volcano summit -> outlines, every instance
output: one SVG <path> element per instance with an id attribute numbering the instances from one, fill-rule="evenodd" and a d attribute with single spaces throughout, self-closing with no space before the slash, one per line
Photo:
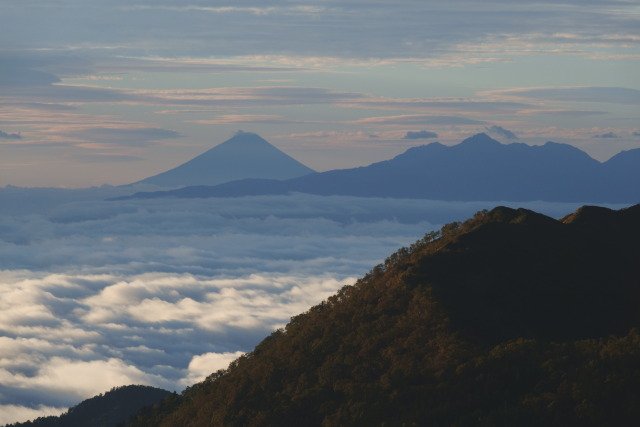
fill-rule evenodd
<path id="1" fill-rule="evenodd" d="M 256 134 L 252 133 L 239 131 L 230 139 L 214 147 L 202 154 L 183 164 L 162 173 L 144 179 L 134 184 L 149 184 L 164 187 L 177 187 L 201 185 L 215 185 L 230 181 L 249 178 L 272 179 L 290 179 L 313 173 L 314 171 L 286 154 Z"/>

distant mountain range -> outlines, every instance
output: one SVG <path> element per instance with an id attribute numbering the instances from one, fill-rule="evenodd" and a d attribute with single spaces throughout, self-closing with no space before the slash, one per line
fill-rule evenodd
<path id="1" fill-rule="evenodd" d="M 229 197 L 251 195 L 282 194 L 297 192 L 321 195 L 344 195 L 368 197 L 405 198 L 422 198 L 438 200 L 473 201 L 529 201 L 538 200 L 564 202 L 635 203 L 640 200 L 640 149 L 623 151 L 602 164 L 582 151 L 570 145 L 548 142 L 541 146 L 531 146 L 521 143 L 503 144 L 482 133 L 469 138 L 454 146 L 446 146 L 437 142 L 412 148 L 392 159 L 357 168 L 314 173 L 288 179 L 242 179 L 213 186 L 200 185 L 164 192 L 137 193 L 132 198 L 183 197 Z"/>
<path id="2" fill-rule="evenodd" d="M 315 172 L 313 170 L 292 158 L 256 134 L 247 132 L 238 132 L 235 136 L 187 162 L 175 168 L 139 181 L 133 184 L 149 184 L 164 187 L 180 187 L 196 185 L 215 185 L 226 182 L 246 178 L 287 179 L 301 176 Z"/>

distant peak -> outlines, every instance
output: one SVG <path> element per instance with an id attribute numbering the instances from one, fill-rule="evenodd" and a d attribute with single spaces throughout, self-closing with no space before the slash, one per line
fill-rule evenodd
<path id="1" fill-rule="evenodd" d="M 583 206 L 571 214 L 564 217 L 560 221 L 566 224 L 600 224 L 610 220 L 617 212 L 609 208 L 598 206 Z"/>
<path id="2" fill-rule="evenodd" d="M 547 216 L 528 209 L 521 208 L 515 209 L 503 206 L 498 206 L 487 213 L 484 218 L 484 222 L 495 222 L 515 224 L 526 224 L 530 225 L 537 224 L 557 224 L 556 220 Z"/>
<path id="3" fill-rule="evenodd" d="M 499 146 L 503 145 L 498 141 L 490 137 L 484 133 L 479 133 L 462 141 L 458 146 L 481 146 L 485 147 L 494 146 Z"/>
<path id="4" fill-rule="evenodd" d="M 233 137 L 233 138 L 238 137 L 252 137 L 250 136 L 256 137 L 260 137 L 256 133 L 243 131 L 244 130 L 240 130 L 236 131 Z"/>
<path id="5" fill-rule="evenodd" d="M 277 148 L 256 133 L 242 131 L 238 131 L 229 139 L 218 145 L 218 147 L 223 148 L 236 150 L 237 149 L 252 149 L 263 148 L 261 149 L 271 148 L 275 149 Z"/>
<path id="6" fill-rule="evenodd" d="M 243 140 L 242 141 L 256 140 L 268 142 L 265 140 L 257 134 L 256 133 L 248 132 L 243 131 L 239 130 L 228 140 L 226 142 Z"/>
<path id="7" fill-rule="evenodd" d="M 139 182 L 165 187 L 178 187 L 204 185 L 216 185 L 231 181 L 253 178 L 258 179 L 288 179 L 303 176 L 314 171 L 291 157 L 255 133 L 238 131 L 233 137 L 175 168 L 145 179 Z"/>

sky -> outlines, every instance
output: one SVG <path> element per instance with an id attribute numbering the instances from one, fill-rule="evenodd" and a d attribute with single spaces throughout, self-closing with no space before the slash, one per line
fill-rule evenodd
<path id="1" fill-rule="evenodd" d="M 0 0 L 0 186 L 80 187 L 127 184 L 175 167 L 231 137 L 238 130 L 255 132 L 296 159 L 319 171 L 359 166 L 390 158 L 413 146 L 439 141 L 450 145 L 481 131 L 505 142 L 543 143 L 550 140 L 574 145 L 602 162 L 623 150 L 640 148 L 640 2 L 621 0 L 510 1 L 432 0 L 381 1 L 343 0 L 308 1 L 102 0 Z"/>
<path id="2" fill-rule="evenodd" d="M 92 201 L 85 190 L 0 189 L 0 415 L 0 425 L 62 412 L 71 406 L 114 387 L 130 384 L 143 384 L 179 391 L 213 373 L 253 347 L 275 329 L 363 275 L 402 246 L 407 246 L 447 221 L 464 220 L 479 210 L 493 207 L 495 202 L 449 202 L 303 195 L 263 196 L 226 199 L 176 199 L 103 201 L 112 188 L 90 190 L 98 196 Z M 558 218 L 577 209 L 577 204 L 530 202 L 523 206 Z"/>

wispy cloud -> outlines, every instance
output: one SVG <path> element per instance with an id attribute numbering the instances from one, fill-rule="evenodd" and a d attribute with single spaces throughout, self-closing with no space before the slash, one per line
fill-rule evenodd
<path id="1" fill-rule="evenodd" d="M 14 133 L 7 133 L 3 131 L 0 131 L 0 139 L 22 139 L 22 137 L 20 134 Z"/>
<path id="2" fill-rule="evenodd" d="M 483 124 L 484 122 L 463 117 L 453 116 L 412 115 L 399 115 L 397 116 L 391 116 L 371 117 L 357 120 L 350 122 L 356 124 L 389 125 L 396 126 L 417 125 L 474 125 Z"/>
<path id="3" fill-rule="evenodd" d="M 601 138 L 605 139 L 616 138 L 619 136 L 616 133 L 612 132 L 605 132 L 607 133 L 593 135 L 594 138 Z"/>
<path id="4" fill-rule="evenodd" d="M 109 163 L 132 162 L 137 162 L 145 160 L 138 156 L 126 155 L 107 153 L 93 153 L 91 154 L 73 154 L 73 159 L 76 161 L 94 163 Z"/>
<path id="5" fill-rule="evenodd" d="M 304 64 L 312 66 L 317 63 L 313 60 L 307 61 L 275 55 L 256 56 L 252 55 L 235 55 L 229 58 L 211 58 L 175 56 L 167 57 L 113 57 L 99 58 L 93 66 L 93 70 L 98 71 L 109 76 L 114 73 L 159 73 L 174 72 L 209 73 L 307 73 L 312 70 Z"/>
<path id="6" fill-rule="evenodd" d="M 574 102 L 607 103 L 629 105 L 640 105 L 640 90 L 631 88 L 615 87 L 547 87 L 545 88 L 531 88 L 511 89 L 488 92 L 484 93 L 487 95 L 497 95 L 513 97 L 539 99 L 554 101 Z"/>
<path id="7" fill-rule="evenodd" d="M 165 6 L 159 5 L 153 6 L 137 5 L 135 6 L 122 6 L 121 10 L 128 11 L 162 10 L 174 12 L 205 12 L 217 14 L 246 13 L 261 16 L 277 14 L 282 15 L 315 14 L 327 11 L 325 7 L 312 6 L 300 6 L 278 7 L 239 7 L 235 6 L 217 7 L 196 6 L 192 5 L 186 6 Z"/>
<path id="8" fill-rule="evenodd" d="M 249 123 L 257 124 L 258 123 L 282 124 L 305 123 L 321 123 L 317 121 L 300 120 L 288 119 L 279 115 L 255 115 L 247 114 L 225 115 L 223 114 L 211 119 L 197 120 L 190 120 L 189 123 L 208 124 L 226 124 Z"/>
<path id="9" fill-rule="evenodd" d="M 142 103 L 175 105 L 208 106 L 260 106 L 332 104 L 350 102 L 364 98 L 364 94 L 352 92 L 343 92 L 331 90 L 326 88 L 310 87 L 264 86 L 266 87 L 226 87 L 191 90 L 132 90 L 127 92 L 131 100 Z"/>
<path id="10" fill-rule="evenodd" d="M 415 111 L 425 113 L 437 114 L 450 113 L 465 115 L 469 114 L 481 116 L 494 116 L 498 114 L 511 114 L 523 110 L 535 110 L 541 107 L 529 103 L 502 101 L 496 101 L 479 98 L 473 99 L 454 99 L 432 98 L 396 99 L 368 97 L 357 101 L 357 105 L 361 107 L 377 109 Z"/>
<path id="11" fill-rule="evenodd" d="M 438 134 L 437 133 L 424 130 L 420 131 L 408 131 L 403 138 L 404 139 L 426 139 L 437 138 Z"/>
<path id="12" fill-rule="evenodd" d="M 491 135 L 493 135 L 510 140 L 514 140 L 518 139 L 517 135 L 513 132 L 500 126 L 496 125 L 493 125 L 489 127 L 485 127 L 485 131 Z"/>
<path id="13" fill-rule="evenodd" d="M 50 4 L 35 5 L 27 9 L 13 7 L 6 10 L 6 20 L 0 35 L 4 40 L 16 40 L 12 36 L 22 30 L 21 46 L 53 49 L 72 45 L 78 48 L 100 46 L 115 49 L 117 53 L 151 51 L 172 53 L 181 48 L 184 55 L 207 57 L 214 55 L 285 54 L 295 56 L 305 52 L 313 55 L 367 58 L 435 58 L 451 53 L 480 52 L 467 47 L 474 41 L 491 42 L 504 51 L 527 48 L 531 50 L 542 44 L 548 44 L 548 50 L 584 47 L 586 51 L 620 49 L 637 42 L 637 19 L 633 4 L 622 1 L 542 3 L 528 4 L 500 0 L 480 5 L 463 0 L 455 0 L 445 4 L 433 1 L 409 1 L 393 7 L 382 2 L 362 2 L 354 0 L 320 5 L 291 4 L 283 5 L 253 0 L 230 6 L 211 6 L 198 4 L 178 5 L 173 1 L 156 2 L 152 5 L 135 5 L 119 0 L 106 5 L 73 3 L 63 0 L 57 0 L 55 6 L 64 12 L 54 26 L 47 20 L 51 12 Z M 84 24 L 89 16 L 96 22 L 118 22 L 121 31 L 113 34 L 93 31 Z"/>
<path id="14" fill-rule="evenodd" d="M 128 147 L 145 146 L 152 142 L 167 139 L 173 139 L 181 137 L 179 133 L 171 130 L 156 128 L 124 127 L 88 127 L 71 131 L 67 135 L 75 140 L 79 140 L 83 142 L 83 146 L 90 144 L 95 144 L 102 145 L 106 144 L 113 146 L 123 145 Z"/>
<path id="15" fill-rule="evenodd" d="M 557 109 L 549 108 L 548 109 L 526 110 L 517 111 L 516 115 L 525 116 L 551 116 L 555 117 L 578 118 L 584 117 L 605 115 L 609 113 L 604 111 L 582 110 Z"/>

